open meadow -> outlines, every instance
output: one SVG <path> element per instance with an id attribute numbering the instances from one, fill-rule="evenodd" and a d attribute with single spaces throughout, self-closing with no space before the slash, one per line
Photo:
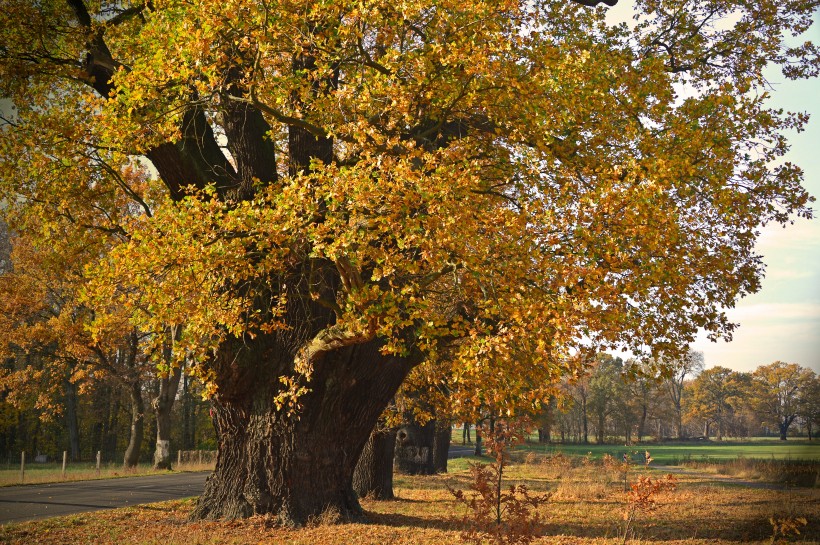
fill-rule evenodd
<path id="1" fill-rule="evenodd" d="M 526 483 L 531 495 L 548 499 L 537 508 L 541 521 L 532 531 L 536 543 L 594 545 L 631 543 L 645 545 L 707 544 L 724 545 L 783 543 L 820 543 L 820 489 L 808 487 L 783 487 L 775 489 L 760 481 L 749 486 L 725 481 L 697 472 L 677 473 L 675 490 L 658 490 L 639 507 L 625 491 L 623 467 L 612 457 L 550 455 L 518 451 L 505 473 L 504 486 Z M 0 526 L 0 542 L 14 544 L 129 544 L 133 545 L 174 544 L 355 544 L 360 545 L 454 543 L 462 542 L 462 533 L 474 525 L 470 510 L 456 500 L 450 489 L 468 492 L 473 479 L 469 466 L 476 458 L 451 459 L 449 474 L 430 476 L 395 476 L 396 501 L 361 500 L 366 516 L 366 523 L 334 524 L 334 513 L 326 513 L 303 529 L 279 529 L 269 517 L 227 522 L 187 521 L 195 502 L 191 499 Z M 630 485 L 645 475 L 656 481 L 665 479 L 664 471 L 633 462 L 625 475 Z"/>

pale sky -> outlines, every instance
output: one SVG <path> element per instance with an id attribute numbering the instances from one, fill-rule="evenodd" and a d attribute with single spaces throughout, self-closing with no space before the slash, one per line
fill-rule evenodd
<path id="1" fill-rule="evenodd" d="M 742 300 L 728 314 L 733 321 L 741 323 L 731 342 L 711 343 L 703 336 L 693 345 L 693 349 L 703 351 L 707 367 L 720 365 L 744 372 L 777 360 L 800 364 L 820 372 L 820 217 L 810 220 L 798 220 L 785 228 L 774 225 L 766 227 L 757 247 L 758 252 L 763 255 L 767 270 L 761 291 Z M 773 71 L 772 81 L 778 81 L 771 105 L 793 111 L 807 111 L 813 115 L 806 130 L 800 134 L 790 133 L 791 150 L 785 159 L 801 166 L 805 172 L 804 185 L 814 197 L 820 198 L 820 80 L 789 81 Z M 816 23 L 809 32 L 813 41 L 820 42 L 820 24 Z M 820 201 L 813 204 L 816 216 L 820 216 Z"/>
<path id="2" fill-rule="evenodd" d="M 732 321 L 740 324 L 731 342 L 719 341 L 713 344 L 702 333 L 691 348 L 703 352 L 707 368 L 719 365 L 741 371 L 750 371 L 778 360 L 810 367 L 820 374 L 820 217 L 809 221 L 802 219 L 784 228 L 777 225 L 766 226 L 756 248 L 763 257 L 767 272 L 760 291 L 741 300 L 726 313 Z M 804 187 L 814 196 L 820 200 L 820 79 L 788 81 L 777 70 L 771 70 L 768 77 L 775 87 L 770 106 L 790 111 L 807 111 L 812 117 L 805 132 L 788 134 L 792 149 L 784 159 L 797 164 L 805 170 Z M 621 0 L 609 13 L 610 21 L 624 21 L 631 19 L 633 1 Z M 820 44 L 820 9 L 815 13 L 815 25 L 795 43 L 807 40 Z M 813 204 L 816 216 L 820 216 L 820 201 Z"/>

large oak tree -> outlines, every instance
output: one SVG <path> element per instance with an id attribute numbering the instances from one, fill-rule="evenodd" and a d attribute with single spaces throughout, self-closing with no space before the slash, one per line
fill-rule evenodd
<path id="1" fill-rule="evenodd" d="M 131 200 L 133 214 L 119 226 L 124 240 L 85 271 L 84 298 L 99 326 L 125 310 L 135 326 L 161 341 L 170 326 L 180 328 L 174 354 L 190 358 L 213 400 L 220 455 L 194 516 L 216 518 L 271 513 L 294 525 L 331 507 L 347 517 L 361 512 L 351 486 L 353 468 L 375 422 L 410 370 L 446 349 L 465 370 L 491 360 L 499 375 L 525 380 L 519 366 L 505 363 L 510 344 L 531 347 L 527 365 L 547 366 L 555 374 L 573 373 L 594 350 L 621 345 L 641 354 L 674 358 L 700 328 L 727 337 L 733 327 L 721 310 L 759 287 L 762 265 L 753 248 L 760 223 L 811 214 L 798 167 L 775 162 L 788 149 L 782 131 L 801 126 L 806 118 L 767 109 L 764 66 L 779 63 L 789 77 L 813 76 L 817 68 L 815 46 L 785 47 L 783 35 L 803 32 L 811 23 L 811 2 L 639 0 L 633 25 L 608 26 L 596 2 L 449 1 L 155 0 L 146 3 L 75 0 L 12 0 L 0 15 L 0 90 L 17 108 L 2 131 L 1 187 L 10 209 L 51 214 L 54 222 L 71 222 L 96 209 L 89 189 L 113 187 Z M 143 191 L 135 190 L 121 171 L 150 162 L 157 178 Z"/>

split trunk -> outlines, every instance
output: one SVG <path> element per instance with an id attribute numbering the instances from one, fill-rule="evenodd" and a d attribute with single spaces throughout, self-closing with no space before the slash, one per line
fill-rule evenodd
<path id="1" fill-rule="evenodd" d="M 233 353 L 236 374 L 223 377 L 213 408 L 219 444 L 215 471 L 209 479 L 193 513 L 193 518 L 221 519 L 242 518 L 257 514 L 272 514 L 285 526 L 300 526 L 327 512 L 342 520 L 361 519 L 362 512 L 353 488 L 354 468 L 379 417 L 413 365 L 414 360 L 382 355 L 377 342 L 372 341 L 327 353 L 314 364 L 314 372 L 306 385 L 310 390 L 298 398 L 298 415 L 289 413 L 287 404 L 278 409 L 274 398 L 279 391 L 278 377 L 264 371 L 277 368 L 275 360 L 283 354 L 276 346 L 256 346 L 255 350 Z M 266 359 L 271 360 L 269 365 L 258 365 Z"/>

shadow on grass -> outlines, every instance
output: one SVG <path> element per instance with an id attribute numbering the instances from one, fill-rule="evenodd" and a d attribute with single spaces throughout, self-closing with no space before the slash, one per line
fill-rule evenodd
<path id="1" fill-rule="evenodd" d="M 734 542 L 741 544 L 753 541 L 763 541 L 771 537 L 771 527 L 765 519 L 744 521 L 731 528 L 710 528 L 693 520 L 688 523 L 673 523 L 653 521 L 644 525 L 639 523 L 634 531 L 634 537 L 652 542 L 679 541 L 683 539 L 718 540 Z M 367 524 L 413 529 L 431 529 L 461 533 L 470 529 L 470 524 L 459 519 L 429 518 L 403 514 L 394 514 L 366 512 Z M 613 539 L 621 536 L 622 526 L 613 522 L 608 524 L 592 523 L 553 523 L 546 521 L 536 535 L 540 537 L 570 536 L 579 538 L 600 539 Z M 811 522 L 801 537 L 806 540 L 817 539 L 820 535 L 810 531 Z"/>

